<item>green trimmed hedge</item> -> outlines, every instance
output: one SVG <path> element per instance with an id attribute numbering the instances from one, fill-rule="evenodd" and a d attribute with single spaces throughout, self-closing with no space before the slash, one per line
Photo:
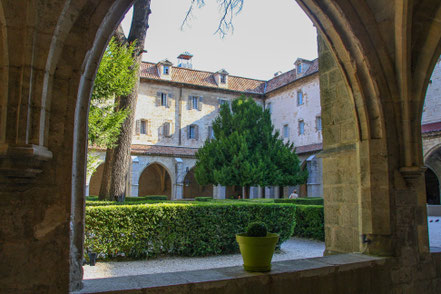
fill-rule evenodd
<path id="1" fill-rule="evenodd" d="M 270 232 L 280 233 L 279 245 L 290 238 L 295 226 L 295 206 L 287 204 L 243 203 L 207 203 L 202 202 L 195 204 L 179 204 L 165 203 L 150 205 L 86 206 L 85 252 L 90 251 L 97 252 L 100 259 L 108 259 L 122 257 L 137 259 L 159 255 L 202 256 L 208 255 L 234 253 L 239 252 L 235 238 L 235 234 L 244 231 L 249 223 L 255 221 L 262 221 L 266 223 Z"/>
<path id="2" fill-rule="evenodd" d="M 287 199 L 288 198 L 282 199 L 274 199 L 274 202 L 277 203 L 291 203 L 301 205 L 324 205 L 324 203 L 323 198 L 319 197 L 305 197 L 307 198 L 303 198 Z"/>
<path id="3" fill-rule="evenodd" d="M 148 195 L 150 196 L 133 197 L 126 197 L 126 201 L 135 201 L 152 200 L 160 200 L 165 201 L 163 200 L 168 200 L 168 197 L 164 195 Z"/>
<path id="4" fill-rule="evenodd" d="M 324 241 L 325 236 L 324 233 L 324 207 L 321 205 L 292 205 L 296 207 L 296 211 L 295 222 L 296 224 L 294 232 L 294 236 L 309 238 L 320 240 Z"/>
<path id="5" fill-rule="evenodd" d="M 86 201 L 86 207 L 91 206 L 102 206 L 121 205 L 135 205 L 148 204 L 167 203 L 167 202 L 170 203 L 170 201 L 166 200 L 140 200 L 136 201 L 127 201 L 123 202 L 111 201 Z"/>
<path id="6" fill-rule="evenodd" d="M 213 198 L 211 197 L 195 197 L 194 199 L 195 201 L 208 202 L 213 200 Z"/>

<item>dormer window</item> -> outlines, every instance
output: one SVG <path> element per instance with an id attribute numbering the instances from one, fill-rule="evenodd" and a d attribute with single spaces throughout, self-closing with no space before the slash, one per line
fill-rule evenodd
<path id="1" fill-rule="evenodd" d="M 297 65 L 297 74 L 300 74 L 302 71 L 302 65 L 303 64 L 299 63 Z"/>
<path id="2" fill-rule="evenodd" d="M 171 80 L 172 69 L 172 65 L 173 65 L 169 60 L 165 59 L 165 60 L 160 61 L 157 65 L 158 74 L 162 79 Z"/>
<path id="3" fill-rule="evenodd" d="M 226 84 L 226 76 L 227 75 L 223 74 L 220 76 L 220 80 L 221 84 Z"/>
<path id="4" fill-rule="evenodd" d="M 228 77 L 229 73 L 224 69 L 217 71 L 214 75 L 215 80 L 217 84 L 219 87 L 228 88 Z"/>

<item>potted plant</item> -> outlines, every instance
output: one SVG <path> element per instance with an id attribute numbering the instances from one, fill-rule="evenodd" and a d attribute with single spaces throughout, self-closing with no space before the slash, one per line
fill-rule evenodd
<path id="1" fill-rule="evenodd" d="M 248 225 L 246 233 L 242 233 L 236 234 L 236 240 L 239 245 L 240 251 L 242 255 L 244 264 L 243 265 L 245 270 L 250 271 L 264 272 L 271 270 L 271 261 L 277 243 L 279 239 L 279 235 L 275 233 L 268 233 L 265 223 L 261 222 L 253 222 Z"/>

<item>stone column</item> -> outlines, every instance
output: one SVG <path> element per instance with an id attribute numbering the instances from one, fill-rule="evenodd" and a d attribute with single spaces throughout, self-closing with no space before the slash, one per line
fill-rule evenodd
<path id="1" fill-rule="evenodd" d="M 217 185 L 218 186 L 213 186 L 214 192 L 215 190 L 214 197 L 216 199 L 225 199 L 226 197 L 226 188 L 225 186 Z"/>
<path id="2" fill-rule="evenodd" d="M 175 167 L 176 181 L 174 185 L 174 193 L 172 193 L 172 200 L 178 200 L 183 199 L 183 193 L 184 183 L 183 183 L 185 176 L 185 172 L 183 164 L 183 160 L 180 158 L 175 158 Z"/>

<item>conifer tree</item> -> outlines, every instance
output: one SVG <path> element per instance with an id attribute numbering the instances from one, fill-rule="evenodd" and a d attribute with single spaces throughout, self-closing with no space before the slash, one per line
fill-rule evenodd
<path id="1" fill-rule="evenodd" d="M 228 104 L 222 104 L 219 115 L 213 122 L 214 139 L 208 139 L 203 146 L 196 154 L 197 162 L 195 168 L 195 177 L 200 185 L 212 184 L 226 186 L 242 186 L 246 188 L 246 198 L 248 198 L 248 191 L 250 186 L 285 186 L 302 184 L 306 182 L 308 172 L 300 170 L 300 162 L 295 152 L 293 143 L 284 143 L 278 131 L 274 130 L 269 111 L 265 110 L 252 99 L 243 96 L 233 101 L 231 111 Z"/>

